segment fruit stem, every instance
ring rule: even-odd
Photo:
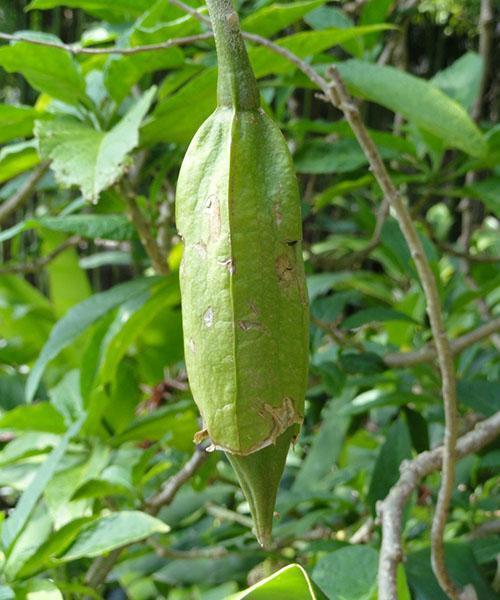
[[[259,94],[256,82],[241,33],[238,15],[234,9],[231,0],[207,0],[211,20],[214,33],[219,68],[217,98],[218,106],[232,107],[239,110],[256,110],[260,104]]]

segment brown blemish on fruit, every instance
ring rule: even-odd
[[[209,238],[215,238],[219,237],[221,228],[221,222],[220,209],[218,197],[214,194],[212,194],[205,200],[204,210],[208,217],[208,222]]]
[[[261,327],[261,323],[257,322],[247,321],[239,321],[238,324],[240,329],[244,331],[246,331],[252,329],[260,329]]]
[[[217,262],[222,265],[226,267],[230,275],[233,275],[235,272],[235,268],[234,261],[232,258],[228,258],[224,260],[218,260]]]
[[[285,255],[281,255],[276,258],[276,270],[279,280],[283,282],[288,282],[292,280],[293,276],[293,266],[289,256]]]

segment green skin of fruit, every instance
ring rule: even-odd
[[[198,437],[208,436],[214,447],[225,451],[237,475],[251,509],[259,541],[265,545],[270,538],[276,494],[290,444],[298,433],[303,414],[308,362],[308,305],[302,256],[300,203],[297,183],[289,150],[279,128],[258,106],[258,95],[242,41],[231,37],[232,53],[227,53],[217,11],[227,0],[208,2],[214,24],[219,60],[219,106],[201,127],[191,142],[180,170],[177,189],[176,212],[177,228],[185,244],[180,272],[186,366],[192,392],[203,418],[205,429]],[[240,33],[233,18],[229,34]],[[222,21],[223,34],[227,34],[227,21]]]

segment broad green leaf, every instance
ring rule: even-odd
[[[200,125],[216,107],[216,87],[217,73],[216,68],[208,68],[193,78],[176,93],[167,97],[159,103],[151,118],[147,120],[141,130],[141,139],[148,144],[160,141],[169,141],[184,144],[188,143]],[[319,31],[307,31],[282,38],[276,43],[290,50],[301,58],[306,58],[333,46],[338,45],[373,31],[388,27],[381,25],[340,29],[336,28]],[[293,73],[296,69],[295,65],[264,47],[249,48],[249,56],[257,78],[265,77],[271,74]],[[196,105],[192,105],[192,98],[197,98]],[[186,111],[186,105],[192,106],[192,110]]]
[[[5,549],[9,548],[21,532],[29,518],[38,500],[42,494],[47,484],[54,474],[60,462],[64,455],[71,440],[79,431],[84,420],[79,420],[71,427],[61,439],[60,443],[51,453],[40,468],[38,469],[34,478],[19,500],[14,510],[5,522],[2,529],[2,542]]]
[[[298,564],[291,564],[274,573],[270,576],[263,579],[246,590],[232,596],[227,600],[267,600],[271,598],[274,600],[288,600],[295,598],[302,600],[317,600],[324,596],[316,591],[313,584],[304,568]]]
[[[327,596],[331,600],[372,600],[376,587],[376,583],[378,560],[378,552],[369,546],[347,546],[325,556],[320,559],[313,570],[312,579]]]
[[[32,400],[37,390],[43,372],[48,363],[58,355],[60,351],[66,347],[91,325],[111,310],[134,296],[142,293],[150,288],[156,280],[154,277],[135,280],[118,285],[111,289],[94,295],[71,309],[55,326],[51,332],[50,336],[35,364],[29,374],[26,387],[26,396],[28,403]]]
[[[91,239],[95,238],[120,241],[131,241],[136,235],[134,227],[124,215],[118,214],[78,214],[76,215],[70,215],[50,217],[43,217],[39,219],[30,219],[23,221],[0,233],[0,242],[6,241],[27,230],[35,228],[44,228],[53,231],[63,232]]]
[[[54,387],[50,389],[49,394],[51,404],[57,409],[58,414],[62,415],[67,428],[84,414],[83,403],[80,392],[80,372],[77,370],[72,370],[65,374],[59,383]],[[37,407],[38,403],[33,405]]]
[[[313,488],[321,484],[322,479],[331,471],[332,467],[336,463],[350,423],[350,418],[342,415],[342,409],[352,396],[352,391],[348,389],[337,399],[332,399],[324,409],[322,413],[322,426],[314,436],[311,447],[294,482],[292,490],[298,491]]]
[[[13,580],[20,569],[37,551],[40,545],[48,539],[52,528],[52,520],[44,505],[40,504],[33,512],[24,529],[17,538],[9,552],[3,571],[7,580]]]
[[[485,416],[491,416],[500,410],[500,380],[493,381],[489,381],[477,379],[478,380],[462,380],[457,382],[457,393],[459,402],[471,408],[475,411]]]
[[[287,3],[274,3],[255,10],[241,21],[241,26],[244,31],[253,32],[265,37],[269,37],[301,19],[304,15],[325,3],[326,0],[298,0],[298,1]]]
[[[70,104],[77,104],[81,102],[88,102],[85,92],[85,81],[80,72],[78,64],[68,52],[56,48],[32,44],[25,42],[14,42],[9,45],[0,48],[0,65],[9,72],[18,72],[22,74],[34,89]],[[24,37],[30,37],[37,40],[61,43],[59,39],[55,36],[46,33],[21,31],[17,32]]]
[[[390,488],[396,483],[399,478],[400,473],[399,469],[402,462],[407,459],[411,458],[412,452],[411,440],[406,422],[401,416],[390,428],[388,432],[384,443],[379,452],[372,475],[369,489],[367,499],[371,507],[373,515],[375,514],[377,501],[385,498],[389,492]]]
[[[6,585],[0,585],[0,600],[15,600],[15,596],[14,592],[12,588]]]
[[[383,372],[386,368],[385,364],[380,356],[371,352],[345,352],[339,356],[339,363],[342,369],[351,374],[355,374],[359,373],[368,375]]]
[[[39,163],[40,161],[35,145],[34,141],[28,141],[8,145],[0,149],[0,183],[6,181],[31,169]]]
[[[342,329],[354,329],[369,323],[377,322],[396,321],[402,321],[416,323],[413,319],[404,313],[383,307],[372,307],[357,312],[344,319],[341,325]]]
[[[437,403],[438,399],[432,396],[425,394],[416,394],[399,390],[395,392],[384,393],[379,389],[372,389],[357,395],[350,404],[343,407],[341,411],[341,415],[355,415],[365,413],[378,407],[393,406],[400,407],[406,404],[424,405]]]
[[[191,401],[182,401],[172,405],[161,408],[148,415],[137,417],[127,429],[112,439],[113,445],[120,445],[128,441],[144,440],[155,441],[163,439],[171,446],[187,452],[192,446],[193,437],[197,429],[197,414]]]
[[[479,92],[483,66],[483,60],[479,54],[473,52],[469,52],[465,54],[444,70],[438,72],[432,79],[432,83],[438,87],[444,92],[461,104],[465,109],[470,110]]]
[[[104,383],[113,380],[118,365],[127,351],[154,318],[161,312],[167,311],[180,302],[180,296],[177,279],[172,278],[165,278],[157,287],[149,297],[142,298],[138,296],[119,310],[114,321],[110,327],[101,347],[102,358],[100,368],[100,382]]]
[[[469,193],[480,200],[485,206],[489,210],[496,216],[500,218],[500,198],[498,192],[500,188],[500,177],[490,177],[480,181],[472,183],[465,188],[464,193]]]
[[[382,23],[387,20],[391,10],[395,7],[393,0],[369,0],[361,6],[360,24],[365,25],[369,24]],[[366,47],[371,48],[377,42],[380,37],[380,34],[371,34],[365,38]]]
[[[27,7],[29,10],[38,9],[50,9],[61,6],[68,6],[74,8],[80,8],[92,15],[103,20],[118,21],[128,21],[139,16],[143,12],[150,6],[152,0],[114,0],[111,2],[108,0],[33,0]]]
[[[124,172],[128,153],[138,145],[138,130],[141,122],[150,107],[155,91],[152,86],[115,126],[108,132],[99,131],[90,127],[75,119],[63,118],[47,122],[37,121],[35,127],[35,133],[38,140],[41,157],[52,160],[51,167],[58,181],[65,186],[78,185],[86,199],[97,202],[100,192],[115,183]]]
[[[19,406],[5,413],[0,419],[0,429],[6,431],[39,431],[60,434],[64,433],[66,429],[61,415],[49,402],[39,402],[29,405],[25,405]]]
[[[47,579],[30,579],[32,580],[16,584],[16,590],[17,594],[16,596],[17,600],[64,600],[63,596],[59,588],[51,581]]]
[[[158,519],[147,514],[137,511],[122,511],[97,519],[82,529],[74,542],[60,558],[64,561],[69,561],[85,557],[95,557],[125,545],[142,540],[156,533],[166,533],[170,530],[167,525]]]
[[[184,63],[184,54],[179,47],[173,47],[159,52],[149,52],[126,56],[113,55],[108,58],[104,71],[104,81],[112,97],[119,103],[129,92],[132,86],[136,83],[147,73],[179,67]],[[157,0],[134,24],[132,28],[119,41],[119,45],[130,47],[160,43],[168,39],[191,35],[200,32],[200,24],[191,15],[187,15],[182,11],[169,3],[162,0]]]
[[[453,581],[462,587],[470,583],[474,588],[479,600],[498,600],[498,595],[491,588],[480,569],[475,559],[469,543],[459,543],[455,542],[445,544],[445,550],[446,564]],[[431,569],[430,551],[427,547],[408,554],[405,563],[405,567],[408,583],[414,598],[425,600],[447,600],[448,596],[442,591]]]
[[[34,121],[37,117],[39,119],[44,116],[38,111],[29,106],[5,104],[0,104],[0,144],[17,138],[30,136],[32,134]]]
[[[78,264],[78,255],[75,247],[68,247],[66,250],[50,261],[46,268],[49,290],[48,294],[53,306],[56,317],[62,317],[71,307],[87,298],[93,293],[86,273]],[[43,255],[48,255],[55,250],[69,237],[63,233],[43,230],[40,233],[43,241],[42,245]]]
[[[66,550],[83,528],[96,518],[94,517],[82,517],[72,521],[51,534],[48,540],[38,547],[36,554],[30,557],[24,564],[18,574],[19,577],[29,577],[42,570],[56,565],[57,561],[56,557]]]
[[[438,137],[448,146],[458,148],[474,156],[483,157],[487,151],[486,140],[462,106],[450,98],[431,83],[392,67],[373,64],[354,59],[337,65],[341,75],[352,92],[401,114],[418,126]]]

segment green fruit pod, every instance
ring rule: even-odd
[[[197,435],[197,441],[208,435],[214,449],[223,450],[234,468],[251,509],[258,539],[263,544],[269,543],[276,495],[290,444],[297,435],[303,418],[308,362],[308,304],[302,255],[300,200],[292,159],[281,131],[259,106],[259,94],[240,31],[238,18],[229,0],[207,0],[215,34],[219,66],[218,107],[194,135],[182,164],[177,185],[176,221],[184,246],[180,275],[186,367],[193,396],[203,418],[204,430]]]

